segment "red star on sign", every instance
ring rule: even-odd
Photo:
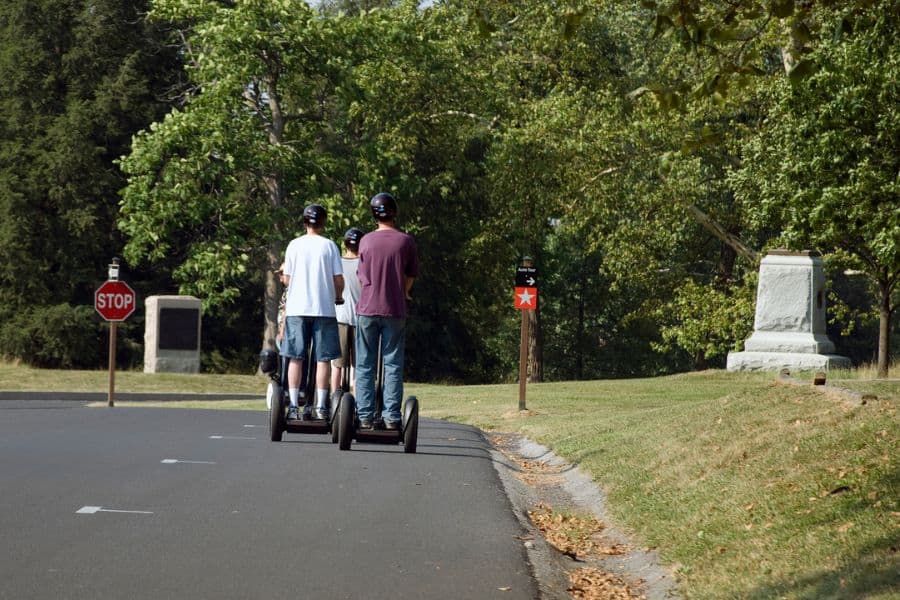
[[[537,288],[531,287],[515,287],[515,293],[514,308],[526,310],[535,310],[537,306],[537,299],[538,295]]]

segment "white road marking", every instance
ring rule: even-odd
[[[239,440],[254,440],[257,438],[253,437],[233,436],[229,436],[211,435],[208,439],[216,439]]]
[[[125,510],[105,509],[99,506],[85,506],[75,512],[78,514],[95,514],[99,512],[119,513],[136,514],[154,514],[153,512],[147,511]]]
[[[268,426],[266,425],[252,425],[246,424],[242,426],[246,428],[264,428]]]
[[[167,464],[176,464],[180,463],[185,464],[217,464],[216,462],[210,461],[180,460],[182,459],[163,459],[160,463]]]

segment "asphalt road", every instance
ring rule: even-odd
[[[123,408],[87,408],[79,402],[0,400],[0,598],[142,599],[189,598],[525,599],[539,596],[520,539],[522,532],[492,464],[487,443],[476,429],[437,421],[421,420],[417,454],[404,454],[401,446],[354,444],[352,451],[340,452],[328,436],[286,434],[283,443],[269,442],[264,412]]]

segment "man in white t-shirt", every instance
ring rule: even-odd
[[[304,208],[303,217],[306,234],[292,240],[285,251],[284,274],[287,280],[286,322],[283,354],[291,359],[288,368],[288,386],[290,401],[288,419],[298,419],[299,401],[301,396],[300,383],[306,355],[312,342],[317,363],[315,418],[328,419],[328,408],[330,361],[341,355],[338,334],[335,305],[341,304],[344,284],[340,251],[335,243],[321,235],[326,219],[326,210],[322,205],[313,204]],[[304,407],[303,419],[313,418],[309,407]]]

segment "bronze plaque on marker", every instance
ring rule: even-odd
[[[197,350],[199,341],[199,325],[200,311],[192,308],[161,308],[159,312],[159,326],[158,349],[163,350]]]

